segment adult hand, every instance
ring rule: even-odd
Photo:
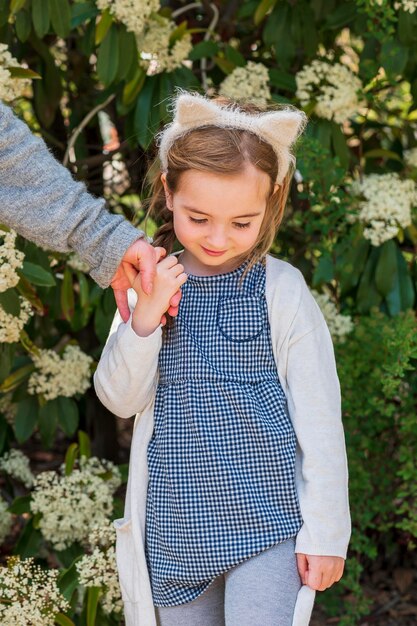
[[[141,284],[143,291],[149,295],[152,293],[153,282],[155,277],[156,265],[160,259],[166,255],[166,250],[161,247],[154,247],[143,238],[140,238],[131,245],[127,250],[110,284],[114,291],[115,300],[121,316],[124,322],[127,322],[130,316],[127,297],[127,290],[131,287],[139,272],[141,276]],[[167,312],[172,316],[178,315],[178,308],[181,297],[180,289],[170,300],[170,305]],[[164,314],[161,319],[161,324],[166,324],[166,317]]]
[[[332,556],[320,556],[297,553],[297,565],[302,583],[310,587],[315,590],[323,591],[333,585],[333,583],[339,581],[343,573],[345,561],[342,557]]]

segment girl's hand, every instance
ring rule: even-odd
[[[345,561],[342,557],[332,556],[320,556],[297,553],[297,564],[302,583],[317,591],[323,591],[331,586],[341,578],[343,573]]]
[[[140,277],[136,277],[132,283],[132,287],[138,295],[138,300],[132,316],[132,329],[140,336],[147,336],[154,332],[161,322],[162,317],[169,308],[171,299],[179,290],[181,285],[185,283],[188,275],[184,272],[184,268],[173,254],[157,262],[152,292],[150,295],[146,294],[142,288]]]

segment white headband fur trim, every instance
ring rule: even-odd
[[[276,111],[254,114],[248,114],[241,111],[236,106],[220,106],[213,101],[203,96],[182,91],[176,98],[174,102],[174,117],[172,123],[166,126],[157,136],[157,140],[159,147],[159,155],[163,171],[167,171],[167,157],[169,150],[177,139],[194,129],[211,125],[227,128],[236,128],[250,131],[271,145],[278,157],[278,174],[276,182],[281,184],[287,172],[291,161],[295,164],[295,159],[290,150],[291,146],[304,129],[307,122],[307,117],[304,112],[296,109],[284,109]]]

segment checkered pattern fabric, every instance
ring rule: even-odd
[[[261,260],[249,270],[240,288],[239,281],[248,261],[229,273],[203,277],[191,275],[183,286],[179,313],[162,346],[159,357],[159,381],[155,401],[155,426],[148,448],[149,479],[146,514],[146,555],[155,606],[171,606],[186,603],[198,597],[217,576],[246,559],[297,534],[302,522],[295,485],[295,463],[296,437],[287,411],[286,398],[279,381],[272,350],[265,292],[265,262]]]

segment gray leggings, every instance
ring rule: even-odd
[[[158,626],[291,626],[298,592],[302,584],[298,572],[295,551],[295,538],[291,538],[264,551],[244,561],[217,577],[203,593],[194,600],[185,604],[168,607],[155,607]]]

